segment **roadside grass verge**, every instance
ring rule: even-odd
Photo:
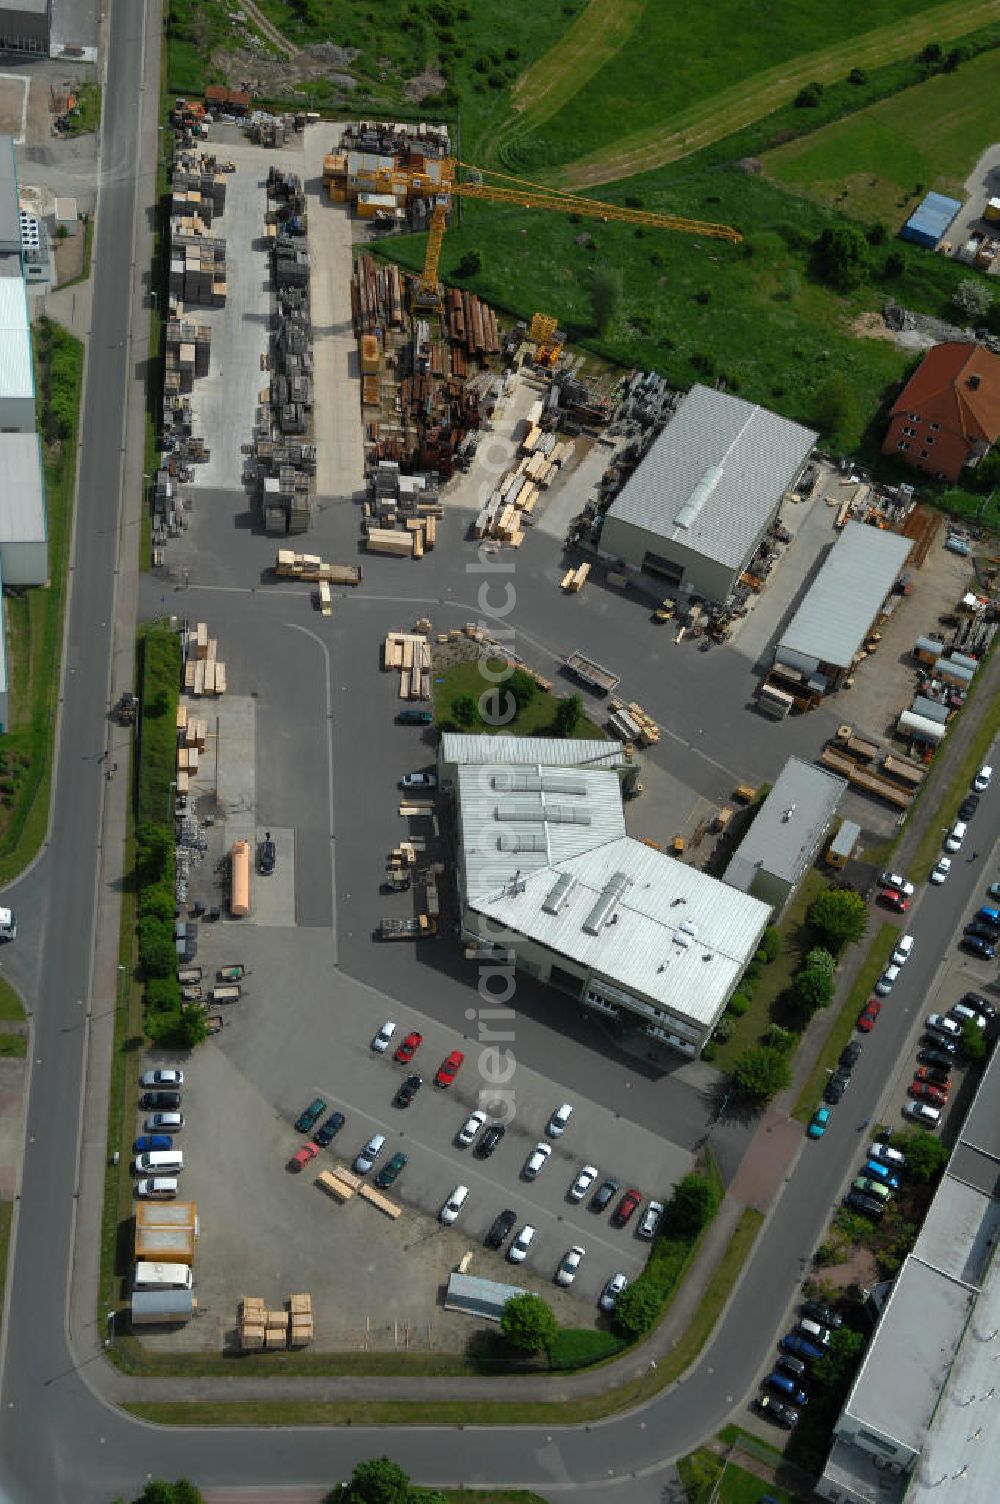
[[[22,1058],[26,1057],[28,1039],[26,1034],[17,1034],[0,1032],[0,1057],[13,1058]]]
[[[693,1363],[708,1340],[750,1254],[764,1221],[763,1214],[752,1208],[744,1208],[725,1253],[710,1281],[703,1297],[689,1324],[667,1356],[659,1361],[657,1375],[661,1387],[674,1381]]]
[[[747,1471],[716,1452],[703,1447],[677,1460],[677,1470],[686,1491],[687,1504],[757,1504],[762,1497],[761,1489],[765,1486],[760,1477]],[[767,1497],[777,1504],[794,1504],[794,1496],[772,1482],[767,1482]]]
[[[8,1266],[10,1237],[13,1209],[13,1202],[8,1200],[0,1201],[0,1323],[2,1318]]]
[[[882,923],[875,932],[858,975],[833,1025],[817,1060],[803,1085],[790,1115],[804,1123],[808,1121],[816,1107],[825,1080],[840,1053],[853,1033],[855,1022],[869,996],[891,953],[899,935],[899,928],[889,923]]]
[[[19,996],[11,984],[4,978],[0,976],[0,1020],[23,1022],[26,1017],[24,1006]]]
[[[13,784],[13,791],[4,791],[4,800],[12,799],[0,843],[0,885],[17,876],[37,853],[47,832],[69,550],[71,537],[84,352],[82,344],[48,319],[41,319],[33,329],[36,372],[36,412],[42,446],[49,542],[49,586],[6,592],[4,605],[9,635],[12,721],[3,740],[0,778]]]
[[[432,672],[433,703],[436,722],[454,722],[453,705],[457,698],[468,695],[478,702],[481,695],[494,687],[493,682],[485,677],[478,659],[455,663],[440,672]],[[556,735],[553,724],[560,697],[536,687],[536,691],[528,704],[507,724],[500,726],[478,723],[468,729],[472,732],[482,734],[503,734],[521,736],[541,736]],[[607,740],[605,731],[583,716],[572,738]],[[500,672],[504,666],[499,659],[490,659],[486,666]]]
[[[84,238],[83,259],[81,271],[74,277],[59,284],[59,291],[78,285],[88,280],[91,274],[95,219],[95,215],[93,211],[87,214],[83,224],[82,231]]]
[[[98,128],[101,117],[101,85],[94,80],[83,83],[78,91],[76,113],[69,115],[67,119],[67,135],[74,136],[95,132]]]

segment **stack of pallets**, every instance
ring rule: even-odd
[[[387,671],[396,670],[400,672],[399,699],[430,700],[431,647],[427,637],[418,633],[389,632],[385,638],[383,664]]]

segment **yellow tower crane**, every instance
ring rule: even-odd
[[[700,235],[737,244],[743,237],[731,226],[631,208],[572,194],[491,171],[492,176],[504,178],[505,187],[482,182],[483,171],[450,157],[441,160],[440,179],[430,223],[423,269],[415,288],[414,300],[419,307],[436,308],[441,306],[441,291],[438,274],[440,258],[446,226],[446,197],[456,196],[599,219],[604,222],[618,222]],[[458,167],[477,174],[474,178],[458,180]]]

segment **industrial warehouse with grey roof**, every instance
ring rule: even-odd
[[[729,863],[724,875],[725,882],[770,904],[778,916],[807,871],[833,819],[841,799],[848,786],[846,780],[800,758],[789,758]]]
[[[696,384],[620,492],[607,515],[600,539],[601,554],[662,577],[669,583],[713,601],[726,600],[775,520],[786,491],[794,484],[817,439],[813,431],[736,397]]]
[[[700,1052],[754,953],[771,914],[768,905],[627,836],[618,775],[612,771],[555,767],[540,760],[535,766],[492,764],[457,767],[458,873],[463,933],[481,945],[485,935],[532,975],[557,986],[626,1028],[692,1056]]]
[[[0,474],[3,478],[0,488],[0,556],[4,586],[28,586],[45,584],[48,576],[47,524],[43,470],[39,436],[35,433],[0,432]]]
[[[912,540],[853,520],[847,523],[778,644],[774,662],[821,681],[815,686],[825,691],[835,688],[850,668],[891,592],[912,548]]]

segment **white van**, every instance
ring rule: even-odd
[[[193,1285],[193,1270],[188,1266],[177,1263],[138,1261],[135,1266],[133,1286],[136,1290],[177,1289],[191,1289]]]
[[[133,1167],[136,1174],[146,1176],[176,1176],[183,1170],[183,1153],[178,1149],[168,1151],[155,1151],[135,1156]]]
[[[165,1177],[159,1176],[137,1180],[135,1188],[135,1196],[140,1199],[150,1199],[165,1200],[174,1199],[178,1192],[178,1181],[176,1177]]]

